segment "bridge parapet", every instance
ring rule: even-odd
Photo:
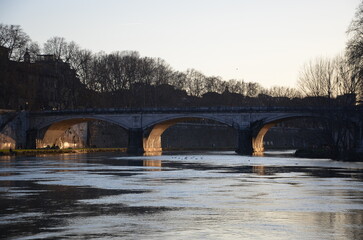
[[[357,105],[359,106],[339,107],[308,107],[268,107],[264,106],[260,107],[223,107],[225,106],[217,107],[200,107],[168,108],[88,108],[84,109],[62,110],[50,110],[42,111],[30,112],[31,115],[56,115],[79,114],[112,114],[151,113],[212,113],[210,112],[219,113],[245,113],[268,112],[317,112],[315,113],[328,112],[346,111],[353,112],[363,112],[363,105]]]

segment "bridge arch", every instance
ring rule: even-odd
[[[194,119],[205,119],[221,123],[231,127],[236,127],[234,122],[230,119],[225,119],[221,117],[217,116],[206,115],[200,114],[177,114],[179,115],[174,115],[161,117],[149,122],[143,126],[143,130],[154,127],[155,126],[162,123],[172,121],[177,121],[176,123],[185,121],[189,119],[189,120]],[[179,122],[178,119],[182,119]]]
[[[288,114],[290,115],[284,115],[276,116],[269,118],[263,120],[253,124],[252,139],[252,144],[253,152],[256,153],[260,153],[264,152],[264,138],[266,134],[270,129],[278,124],[289,120],[300,119],[316,119],[322,121],[330,120],[332,119],[325,115],[313,114],[298,114],[294,115]],[[351,121],[352,124],[354,124],[354,121]]]
[[[24,115],[24,119],[28,120],[24,126],[26,132],[21,136],[27,147],[34,148],[35,140],[40,136],[52,139],[58,133],[62,134],[65,130],[74,124],[94,120],[98,120],[118,125],[124,129],[128,130],[128,151],[131,153],[137,153],[144,152],[144,144],[147,148],[154,149],[161,149],[161,142],[159,138],[168,128],[178,122],[190,119],[209,119],[224,124],[237,130],[238,138],[238,152],[245,154],[252,154],[252,144],[256,150],[263,150],[263,139],[266,133],[275,125],[288,119],[310,117],[325,118],[329,117],[337,120],[341,117],[345,118],[350,122],[354,121],[358,128],[360,134],[355,141],[362,143],[362,108],[355,107],[345,108],[297,108],[241,107],[233,108],[206,108],[178,109],[174,108],[162,109],[94,109],[63,111],[35,112]],[[53,137],[51,136],[50,131],[54,133]],[[44,132],[40,131],[45,128]]]
[[[11,137],[4,134],[0,133],[0,149],[15,149],[17,146],[17,144],[15,140]]]
[[[99,121],[107,122],[119,126],[124,129],[126,129],[124,126],[117,122],[101,117],[89,117],[85,118],[76,116],[78,117],[71,117],[61,118],[55,119],[51,121],[38,126],[38,131],[36,143],[36,147],[39,148],[55,145],[57,140],[70,128],[75,125],[82,123],[98,120]]]
[[[194,115],[196,116],[182,116],[172,117],[161,119],[154,123],[154,125],[149,125],[145,127],[144,132],[145,132],[143,140],[143,145],[144,151],[147,153],[160,152],[162,151],[162,143],[161,138],[163,133],[170,127],[178,123],[188,121],[198,120],[202,120],[204,119],[209,120],[223,124],[227,126],[232,127],[232,125],[224,122],[219,119],[209,117]],[[151,130],[147,131],[147,127]]]

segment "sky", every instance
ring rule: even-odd
[[[318,57],[333,57],[344,52],[348,37],[346,31],[361,0],[0,0],[0,23],[19,25],[31,38],[42,46],[47,39],[56,36],[64,37],[68,41],[74,41],[84,48],[97,52],[102,51],[109,53],[116,51],[131,50],[138,51],[142,56],[163,58],[174,70],[183,71],[193,68],[208,76],[220,76],[225,80],[234,79],[260,83],[264,87],[278,86],[295,87],[301,69],[303,64]]]

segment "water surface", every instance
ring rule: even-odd
[[[351,163],[328,160],[302,159],[270,155],[269,157],[250,157],[240,156],[230,152],[215,152],[213,153],[183,153],[166,155],[155,157],[131,157],[108,153],[49,155],[33,157],[0,157],[0,238],[19,239],[227,239],[360,239],[363,234],[363,163]]]

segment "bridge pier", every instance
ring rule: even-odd
[[[252,144],[252,131],[248,126],[247,128],[243,128],[238,130],[238,146],[236,151],[238,154],[245,155],[252,155],[253,151]]]
[[[36,129],[32,129],[27,131],[26,132],[26,146],[24,146],[28,149],[36,149],[37,134],[37,130]]]
[[[363,153],[363,124],[362,121],[359,125],[355,135],[356,147],[356,152]]]
[[[144,152],[144,145],[143,147],[144,138],[143,129],[141,128],[132,128],[130,129],[129,130],[129,139],[128,144],[127,153],[132,154],[137,154],[137,155],[145,153]]]

